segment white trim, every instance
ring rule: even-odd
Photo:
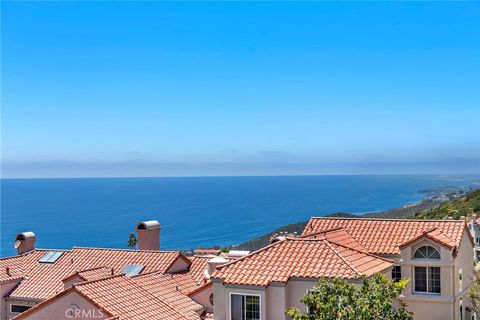
[[[413,266],[413,286],[412,290],[413,294],[422,295],[436,296],[440,296],[442,291],[441,288],[441,269],[439,266],[440,278],[440,293],[431,292],[425,291],[426,292],[420,291],[416,291],[415,272],[415,268],[419,267],[424,268],[426,268],[426,287],[428,291],[429,278],[428,275],[428,268],[433,268],[429,266]]]
[[[13,303],[11,304],[10,305],[10,313],[14,314],[18,314],[17,315],[22,313],[26,311],[26,310],[25,310],[21,312],[16,312],[12,310],[12,307],[15,306],[28,307],[28,309],[27,310],[31,308],[34,306],[21,304]]]
[[[260,294],[243,293],[233,292],[229,292],[229,298],[228,302],[229,308],[229,320],[232,320],[232,309],[231,311],[232,305],[231,301],[232,303],[231,297],[232,295],[249,296],[257,296],[259,299],[259,320],[262,320],[262,299]]]

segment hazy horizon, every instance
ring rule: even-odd
[[[480,171],[480,4],[468,2],[305,2],[301,3],[217,2],[12,2],[2,2],[1,95],[1,176],[5,178],[76,177],[199,176],[369,174],[474,174]]]

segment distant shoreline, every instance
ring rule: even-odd
[[[408,203],[400,207],[382,211],[353,214],[346,212],[338,212],[325,215],[325,217],[365,218],[403,219],[408,219],[414,217],[417,212],[431,209],[445,203],[455,200],[457,197],[450,187],[443,188],[437,188],[434,190],[436,193],[436,197],[426,197],[423,199],[413,203]],[[273,235],[282,233],[284,232],[301,234],[308,221],[299,222],[280,227],[271,232],[233,247],[233,249],[254,251],[269,244],[270,239]],[[455,188],[457,196],[458,194],[464,195],[474,189],[475,184],[464,188]],[[418,192],[427,193],[433,191],[433,190],[421,190]],[[441,201],[446,198],[441,198],[449,196],[447,200]]]

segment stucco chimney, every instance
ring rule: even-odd
[[[16,238],[15,247],[17,250],[18,255],[29,252],[35,249],[36,235],[32,232],[24,232],[16,235]]]
[[[138,250],[160,250],[160,233],[161,227],[159,222],[155,220],[147,221],[140,222],[137,226],[136,230],[138,234]]]

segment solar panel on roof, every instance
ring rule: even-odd
[[[123,268],[122,273],[123,273],[127,276],[134,276],[140,274],[144,268],[144,266],[142,265],[128,265]]]
[[[40,258],[39,261],[41,263],[55,263],[63,254],[63,252],[57,251],[49,251]]]

